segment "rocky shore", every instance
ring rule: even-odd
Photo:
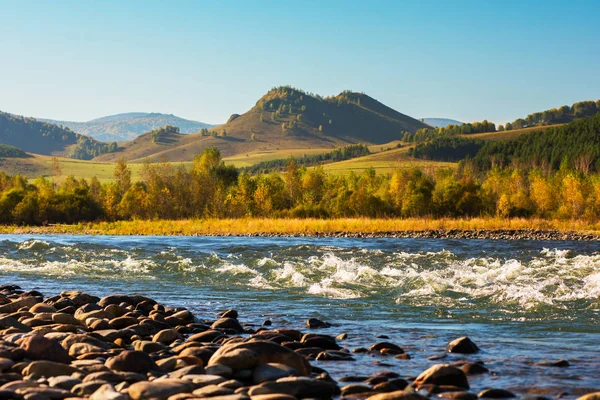
[[[600,241],[600,235],[569,231],[567,232],[555,230],[512,230],[508,229],[496,230],[466,230],[453,229],[449,230],[435,230],[401,231],[377,232],[372,233],[368,232],[322,232],[295,234],[260,233],[246,236],[262,237],[320,237],[343,238],[418,238],[441,239],[476,239],[499,240],[537,240],[560,241]],[[223,236],[209,234],[205,236]],[[227,236],[241,236],[233,234]]]
[[[320,399],[340,398],[382,400],[421,400],[432,398],[467,400],[481,398],[512,398],[518,395],[505,388],[489,388],[471,392],[470,380],[473,375],[489,373],[488,368],[476,356],[480,349],[471,339],[463,336],[447,344],[446,352],[465,355],[464,360],[450,364],[437,363],[445,358],[445,354],[430,358],[431,366],[417,376],[402,376],[401,371],[384,371],[364,377],[358,364],[355,375],[346,375],[336,381],[323,369],[310,364],[312,360],[332,362],[357,362],[355,358],[364,353],[409,360],[412,356],[399,345],[382,340],[368,347],[349,349],[343,346],[346,336],[342,333],[335,337],[320,332],[320,328],[332,327],[329,323],[311,317],[301,329],[274,329],[268,319],[260,327],[242,324],[235,310],[219,311],[212,320],[201,320],[185,308],[172,308],[140,295],[111,295],[101,298],[82,292],[68,291],[48,298],[37,291],[26,291],[15,285],[0,286],[0,399],[44,400],[49,399],[137,400],[142,399],[171,400],[198,399],[227,400],[290,400],[307,398]],[[559,360],[546,366],[559,368],[569,366],[569,361]],[[585,395],[579,400],[600,400],[599,392]]]

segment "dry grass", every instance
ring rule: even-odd
[[[115,235],[290,235],[308,235],[331,234],[389,234],[407,232],[438,231],[461,230],[459,231],[532,230],[574,232],[589,234],[600,234],[600,224],[578,220],[570,221],[531,219],[474,218],[470,219],[429,219],[423,218],[401,219],[371,219],[365,218],[321,219],[283,219],[250,218],[246,219],[213,219],[191,220],[162,220],[144,221],[140,220],[92,223],[73,225],[57,225],[46,227],[32,227],[0,226],[0,233],[74,234]]]

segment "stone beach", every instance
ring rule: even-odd
[[[216,400],[289,400],[307,398],[327,399],[332,398],[391,400],[397,399],[418,400],[427,398],[464,399],[518,397],[510,389],[494,387],[471,393],[469,380],[472,375],[489,373],[484,363],[476,357],[480,349],[473,338],[461,337],[447,344],[446,352],[464,355],[465,360],[449,364],[439,363],[446,356],[431,357],[431,366],[417,376],[403,376],[401,371],[382,369],[381,373],[365,376],[360,375],[360,365],[356,366],[357,374],[344,376],[336,382],[324,369],[311,365],[311,359],[335,363],[359,363],[355,357],[365,353],[407,360],[411,355],[399,345],[382,340],[367,348],[344,349],[344,332],[335,337],[318,331],[333,325],[315,318],[307,318],[306,325],[297,329],[276,329],[267,319],[262,326],[247,326],[235,310],[215,311],[214,320],[201,320],[185,308],[172,308],[140,295],[109,295],[103,298],[77,291],[68,291],[49,298],[36,291],[26,291],[15,285],[0,286],[0,399],[109,399],[118,400],[139,399],[174,400],[210,398]],[[569,367],[568,359],[545,364],[549,368]],[[580,400],[598,400],[600,396],[599,392],[583,395]]]

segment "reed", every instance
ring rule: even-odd
[[[135,220],[110,222],[82,223],[74,225],[59,224],[48,226],[0,226],[0,233],[70,234],[115,235],[206,235],[287,235],[386,234],[433,231],[493,231],[504,230],[511,231],[528,230],[570,232],[585,234],[600,234],[600,223],[581,220],[557,220],[514,218],[431,219],[423,218],[395,219],[346,218],[336,219],[290,219],[247,218],[243,219],[197,219],[175,220]]]

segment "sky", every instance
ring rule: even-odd
[[[366,93],[394,109],[414,117],[446,117],[466,122],[487,119],[500,124],[542,110],[584,100],[600,99],[600,2],[596,0],[561,1],[549,0],[363,1],[341,0],[264,1],[256,0],[170,1],[0,0],[0,110],[14,114],[62,120],[82,121],[123,112],[161,112],[209,123],[223,123],[233,113],[244,113],[273,86],[289,85],[327,97],[347,89]]]

